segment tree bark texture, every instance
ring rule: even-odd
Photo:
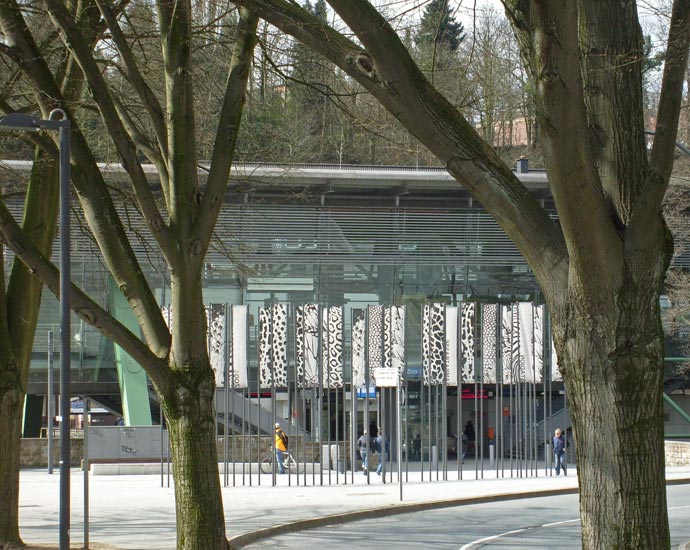
[[[0,455],[0,487],[2,491],[0,499],[0,548],[7,550],[23,548],[23,543],[20,537],[18,517],[19,501],[19,464],[22,416],[24,399],[24,393],[17,384],[15,388],[0,393]],[[5,370],[6,365],[0,367]]]
[[[21,430],[31,357],[42,292],[42,284],[23,263],[15,258],[6,292],[2,293],[3,306],[1,310],[3,315],[0,359],[3,382],[0,392],[0,440],[2,448],[0,462],[0,548],[10,548],[20,542],[18,521],[20,452]],[[56,231],[58,189],[57,166],[54,160],[37,149],[35,166],[30,177],[25,204],[23,230],[26,235],[43,254],[49,254]]]
[[[555,316],[556,343],[564,374],[574,424],[582,527],[582,546],[584,550],[621,550],[633,548],[669,549],[670,543],[666,504],[663,434],[663,339],[658,302],[659,274],[663,272],[663,262],[659,261],[658,270],[651,265],[643,272],[625,273],[622,285],[613,285],[605,273],[594,274],[585,285],[571,284],[564,314]],[[591,293],[586,286],[601,285],[610,292],[610,304],[591,297],[600,296],[602,292]],[[664,259],[664,252],[656,256]]]
[[[226,550],[225,520],[223,510],[216,443],[215,414],[213,403],[215,388],[213,372],[208,362],[204,365],[188,365],[182,368],[178,364],[172,367],[176,373],[175,380],[166,391],[160,393],[169,433],[175,485],[177,532],[177,550]]]

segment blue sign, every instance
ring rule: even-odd
[[[366,397],[366,389],[363,387],[359,387],[357,388],[356,389],[356,397],[358,398],[362,398],[362,399]],[[374,386],[369,386],[369,393],[368,397],[371,398],[375,398],[376,396],[376,387]]]
[[[417,379],[421,379],[422,375],[422,366],[407,366],[405,375],[407,379],[411,379],[413,380]]]

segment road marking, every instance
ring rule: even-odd
[[[544,524],[539,527],[549,527],[568,523],[579,522],[581,518],[576,518],[578,519],[567,520],[556,522]]]
[[[459,550],[470,550],[474,547],[486,542],[508,536],[526,532],[530,530],[560,525],[568,523],[579,522],[581,519],[577,519],[567,520],[549,523],[541,525],[528,527],[522,529],[514,530],[491,536],[475,540],[462,546]]]
[[[507,532],[475,540],[462,546],[459,550],[470,550],[474,547],[486,542],[500,538],[525,532],[531,530],[541,528],[546,528],[569,523],[581,522],[579,518],[575,519],[567,520],[556,522],[548,523],[537,526],[533,526]],[[679,506],[669,507],[668,510],[672,510],[690,508],[690,505]]]
[[[464,545],[460,550],[470,550],[472,547],[482,543],[497,539],[506,536],[520,533],[525,532],[533,528],[529,527],[523,529],[515,530],[488,537],[482,538]]]

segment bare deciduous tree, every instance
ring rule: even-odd
[[[225,549],[227,544],[217,462],[215,418],[213,406],[215,379],[206,348],[206,320],[203,306],[201,276],[206,253],[225,194],[242,112],[258,18],[241,9],[232,54],[228,60],[226,84],[217,114],[216,134],[208,173],[203,185],[198,176],[194,86],[192,3],[187,0],[157,1],[156,30],[163,57],[159,79],[150,84],[133,48],[108,0],[85,1],[85,9],[102,17],[117,53],[118,67],[139,107],[135,111],[124,105],[109,81],[91,41],[85,38],[81,20],[60,0],[46,0],[44,4],[71,57],[77,62],[112,143],[112,147],[130,178],[132,193],[169,270],[171,283],[172,320],[169,330],[115,210],[114,201],[96,163],[95,156],[80,127],[78,116],[33,36],[45,26],[45,18],[34,18],[28,26],[24,6],[13,0],[0,2],[0,23],[5,51],[15,62],[37,95],[48,97],[67,112],[72,122],[72,181],[89,226],[112,275],[136,315],[143,337],[135,336],[74,286],[72,308],[84,319],[117,343],[145,369],[156,389],[167,420],[171,444],[175,482],[178,549],[192,550]],[[0,203],[0,236],[53,293],[58,291],[58,272],[15,223],[4,204]],[[141,163],[143,156],[156,165],[160,176],[160,197],[147,181]],[[157,82],[164,82],[162,98],[155,92]],[[202,10],[206,20],[213,10]]]
[[[642,88],[644,44],[635,3],[597,0],[555,1],[507,0],[503,2],[535,89],[546,166],[558,213],[558,223],[552,221],[505,164],[460,113],[426,80],[395,31],[367,0],[330,0],[330,4],[356,37],[358,43],[317,20],[293,4],[280,0],[239,0],[242,4],[325,56],[359,82],[445,165],[449,171],[493,216],[523,253],[539,280],[553,319],[554,341],[572,405],[579,472],[583,548],[603,550],[637,548],[670,548],[665,496],[662,399],[663,349],[659,297],[673,246],[660,207],[670,178],[690,36],[690,0],[674,1],[654,143],[649,158],[646,150]]]

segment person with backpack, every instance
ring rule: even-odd
[[[279,423],[275,423],[275,452],[278,469],[280,474],[285,474],[284,463],[284,453],[286,453],[288,449],[288,437],[282,429]]]

